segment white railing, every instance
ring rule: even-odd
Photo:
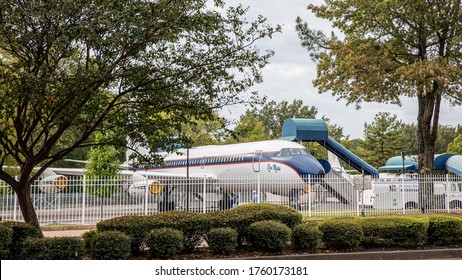
[[[416,213],[422,211],[419,202],[419,186],[433,185],[432,208],[422,210],[434,212],[447,212],[462,211],[462,177],[448,175],[425,177],[387,178],[373,179],[372,189],[356,190],[349,179],[333,174],[321,178],[311,177],[304,178],[294,177],[264,177],[257,175],[250,177],[224,177],[220,178],[196,177],[192,178],[170,177],[155,177],[135,178],[131,176],[120,176],[113,178],[95,178],[83,176],[67,176],[64,181],[48,180],[39,180],[31,187],[31,197],[41,224],[93,224],[112,217],[128,215],[149,215],[164,211],[176,210],[200,212],[216,211],[250,203],[269,203],[285,205],[297,209],[305,216],[337,216],[399,214]],[[3,221],[19,221],[23,220],[16,196],[8,185],[0,181],[0,213]]]

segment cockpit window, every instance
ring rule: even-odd
[[[287,156],[291,155],[290,150],[288,149],[282,149],[280,153],[279,152],[279,156]]]
[[[292,155],[296,155],[301,154],[299,150],[300,149],[295,148],[291,148],[290,151]]]
[[[306,149],[290,148],[283,148],[278,155],[278,156],[282,156],[299,155],[309,155],[309,153]]]

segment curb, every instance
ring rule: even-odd
[[[372,252],[363,252],[341,253],[328,253],[314,254],[292,255],[261,256],[257,257],[241,258],[247,260],[413,260],[436,259],[462,259],[462,248],[451,248],[449,249],[432,249],[414,250],[392,251],[386,251],[380,252],[376,251]]]

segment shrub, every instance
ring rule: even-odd
[[[97,225],[97,229],[100,231],[116,230],[124,233],[132,238],[132,254],[137,255],[145,249],[145,239],[149,232],[154,229],[167,227],[176,229],[182,231],[184,238],[184,248],[186,251],[190,251],[194,250],[198,243],[204,239],[206,234],[210,228],[210,223],[206,216],[201,213],[195,213],[179,211],[170,211],[168,212],[164,212],[153,215],[140,217],[141,216],[128,216],[115,218],[100,222]]]
[[[320,229],[316,226],[309,224],[301,224],[294,227],[292,237],[292,244],[293,248],[299,250],[303,250],[314,251],[319,248],[321,243],[322,237],[322,233]]]
[[[46,242],[44,238],[30,237],[26,237],[21,243],[21,251],[20,253],[21,259],[32,260],[44,260],[49,259],[47,251]]]
[[[80,238],[76,237],[54,237],[52,238],[46,238],[46,244],[47,248],[48,258],[54,260],[82,260],[84,251],[83,242]]]
[[[216,228],[209,231],[207,235],[207,241],[210,251],[214,254],[224,254],[228,255],[234,253],[236,250],[237,244],[238,234],[236,230],[231,228]]]
[[[288,247],[290,239],[291,233],[290,228],[286,225],[279,222],[273,221],[261,221],[253,223],[249,227],[249,233],[248,237],[252,248],[256,250],[276,252],[282,251]]]
[[[9,252],[9,248],[12,242],[13,230],[3,225],[0,225],[0,259],[4,260],[8,258]]]
[[[323,222],[319,227],[323,235],[322,240],[324,242],[324,246],[329,249],[338,249],[349,250],[356,249],[360,245],[363,238],[363,232],[362,228],[357,219],[351,218],[336,218],[332,219],[329,219]]]
[[[361,220],[361,224],[364,232],[363,246],[371,248],[376,247],[416,247],[425,243],[427,238],[427,233],[428,223],[425,219],[409,217],[373,217]]]
[[[445,245],[462,244],[462,219],[458,217],[448,216],[432,216],[429,218],[428,235],[428,240],[429,244],[436,245]]]
[[[121,232],[115,231],[106,231],[102,232],[99,232],[94,238],[92,249],[92,253],[91,257],[94,259],[107,260],[122,259],[126,259],[130,256],[131,248],[131,240],[129,236]]]
[[[209,213],[205,214],[210,221],[213,228],[229,227],[238,230],[238,243],[242,245],[247,238],[248,240],[249,231],[249,227],[252,223],[271,220],[280,222],[291,228],[298,224],[300,224],[302,220],[302,215],[297,211],[288,207],[280,205],[263,203],[256,204],[248,204],[227,210]]]
[[[194,250],[201,241],[205,240],[206,233],[210,230],[210,222],[203,213],[196,213],[180,211],[169,211],[149,216],[148,218],[151,229],[166,228],[170,228],[180,230],[184,237],[183,243],[185,251],[190,252]]]
[[[14,222],[8,221],[1,224],[13,230],[12,241],[10,245],[9,252],[9,259],[21,259],[26,257],[22,255],[22,246],[25,239],[29,237],[36,238],[42,238],[42,235],[39,229],[29,224],[22,222]]]
[[[98,232],[112,231],[116,231],[121,232],[125,234],[131,238],[131,255],[138,255],[143,250],[143,246],[144,238],[151,228],[148,222],[147,216],[122,216],[102,221],[97,224],[97,228]]]
[[[151,231],[148,235],[146,240],[146,244],[149,248],[148,255],[155,258],[171,258],[177,256],[183,249],[183,244],[184,238],[183,234],[180,230],[169,228],[159,228]]]
[[[84,252],[86,255],[91,256],[92,252],[93,244],[94,241],[96,236],[97,236],[98,232],[97,230],[86,231],[82,236]]]

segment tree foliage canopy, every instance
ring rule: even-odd
[[[34,213],[27,193],[30,185],[44,169],[76,149],[95,145],[90,136],[97,131],[113,131],[115,135],[127,135],[132,141],[155,151],[157,147],[169,147],[170,131],[181,131],[183,125],[211,116],[213,109],[229,104],[253,101],[256,95],[252,93],[249,101],[240,94],[262,80],[260,69],[267,64],[271,51],[262,54],[253,46],[255,41],[279,31],[279,27],[268,26],[261,16],[251,23],[244,19],[246,9],[241,6],[224,9],[223,1],[187,0],[100,0],[78,1],[62,0],[44,1],[33,0],[29,1],[2,1],[0,10],[0,164],[11,158],[20,168],[19,182],[2,170],[0,178],[10,184],[17,193],[21,190],[20,205],[27,222]],[[73,139],[57,150],[56,144],[64,139]],[[119,137],[114,137],[112,144],[121,145]],[[41,169],[33,176],[32,169],[40,165]],[[164,127],[176,128],[165,132]]]
[[[320,92],[330,92],[335,96],[344,99],[349,103],[374,102],[400,104],[402,96],[417,97],[418,109],[417,121],[419,144],[419,161],[422,173],[433,172],[434,145],[437,137],[440,105],[443,97],[453,104],[460,104],[462,100],[462,20],[462,5],[460,0],[393,0],[389,1],[347,0],[326,0],[324,5],[309,5],[308,9],[321,18],[329,20],[335,28],[341,32],[341,36],[332,35],[328,36],[311,28],[298,17],[297,28],[303,46],[307,48],[311,56],[317,63],[317,77],[314,81]]]

